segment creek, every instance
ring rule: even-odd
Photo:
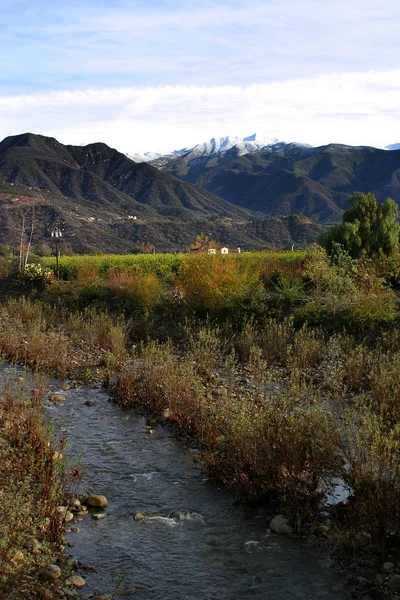
[[[196,453],[184,440],[176,438],[168,426],[153,426],[154,433],[149,435],[145,418],[131,409],[125,409],[110,402],[107,392],[94,388],[77,388],[61,393],[66,396],[65,402],[56,404],[46,400],[46,409],[53,419],[57,435],[68,436],[69,442],[65,454],[76,458],[81,455],[79,467],[84,473],[78,491],[105,495],[108,499],[105,519],[95,520],[88,515],[71,525],[80,529],[79,533],[69,533],[65,539],[74,545],[70,551],[79,562],[96,567],[96,572],[85,573],[86,587],[80,593],[81,597],[91,593],[115,593],[115,599],[130,598],[140,600],[238,600],[246,598],[281,600],[343,600],[350,597],[342,580],[329,567],[329,558],[324,550],[308,548],[302,538],[268,533],[268,514],[262,509],[247,509],[235,502],[231,494],[208,479],[206,470],[194,460]],[[151,515],[138,522],[133,519],[135,512]],[[57,382],[51,382],[51,391],[58,391]]]

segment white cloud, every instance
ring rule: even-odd
[[[171,149],[193,145],[214,136],[231,135],[247,135],[257,130],[282,140],[307,142],[316,145],[333,142],[381,146],[400,141],[400,69],[381,72],[337,74],[239,86],[178,86],[107,88],[0,97],[0,130],[4,136],[29,131],[54,136],[62,142],[76,144],[102,141],[125,152],[144,150]]]

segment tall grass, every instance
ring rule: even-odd
[[[62,463],[55,457],[50,432],[44,422],[41,405],[44,389],[36,389],[34,394],[30,397],[10,381],[5,387],[0,398],[0,451],[1,455],[0,468],[0,505],[1,509],[0,530],[0,593],[2,598],[15,598],[39,596],[44,592],[38,576],[40,569],[55,561],[53,543],[61,544],[62,539],[61,523],[57,512],[57,506],[62,504],[64,475]],[[35,549],[40,543],[40,553]]]

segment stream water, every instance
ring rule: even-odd
[[[175,437],[167,427],[157,426],[152,436],[147,432],[145,419],[108,401],[108,395],[99,389],[79,388],[63,392],[66,402],[58,404],[47,402],[47,410],[54,420],[56,432],[70,438],[66,454],[76,457],[81,456],[80,469],[85,473],[79,490],[105,495],[108,499],[107,517],[98,521],[86,516],[71,525],[81,531],[67,535],[67,541],[74,543],[71,554],[85,565],[93,565],[98,571],[84,575],[87,583],[82,594],[116,592],[115,599],[126,598],[156,600],[238,600],[244,598],[255,598],[277,600],[341,600],[349,597],[340,578],[329,568],[329,559],[323,551],[308,548],[302,539],[268,533],[268,518],[263,510],[247,510],[236,504],[229,493],[208,480],[206,471],[194,461],[193,451]],[[133,516],[137,512],[162,514],[135,521]],[[57,384],[53,382],[52,389],[57,390]],[[85,405],[90,400],[94,406]],[[3,373],[10,369],[3,367]]]

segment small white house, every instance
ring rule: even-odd
[[[208,250],[208,254],[211,255],[215,255],[216,253],[216,249],[214,248],[209,248]]]
[[[222,255],[223,254],[228,254],[229,250],[227,247],[222,247],[220,251]]]

